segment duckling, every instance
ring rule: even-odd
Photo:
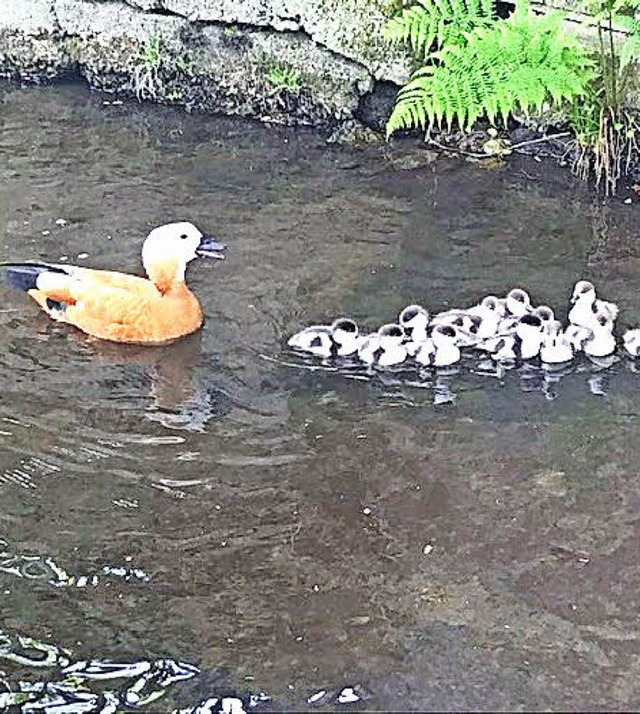
[[[594,315],[600,313],[607,315],[612,324],[618,316],[618,307],[616,304],[597,299],[595,288],[592,282],[581,280],[575,284],[572,295],[571,302],[573,306],[569,312],[568,318],[571,323],[591,328],[594,324],[595,320]]]
[[[556,319],[543,323],[543,331],[545,335],[552,336],[556,336],[561,334],[564,330],[562,322],[559,320]]]
[[[462,317],[468,314],[467,310],[456,308],[446,310],[436,314],[431,318],[431,326],[440,325],[452,325]]]
[[[408,354],[404,341],[406,336],[401,325],[391,323],[381,326],[377,332],[365,339],[358,349],[358,357],[368,365],[391,366],[404,362]]]
[[[568,362],[572,360],[574,355],[574,350],[569,340],[562,331],[548,331],[544,336],[540,349],[540,358],[543,363],[556,365]]]
[[[539,305],[533,309],[533,314],[539,317],[544,323],[549,322],[555,320],[555,314],[552,308],[546,305]]]
[[[336,354],[339,356],[348,356],[356,353],[364,338],[359,333],[359,329],[355,321],[349,318],[338,318],[331,326],[331,335],[337,346]]]
[[[468,310],[460,309],[453,309],[436,314],[431,321],[431,326],[450,326],[455,328],[457,335],[457,342],[458,346],[475,346],[479,339],[477,334],[482,321],[482,318]]]
[[[629,355],[633,357],[640,357],[640,328],[634,328],[626,331],[623,336],[623,342],[624,348]]]
[[[318,325],[310,326],[295,334],[288,341],[287,346],[322,357],[327,358],[337,356],[349,356],[358,351],[363,339],[359,334],[358,326],[353,320],[346,318],[339,318],[330,325]]]
[[[505,317],[507,314],[507,307],[505,298],[499,298],[493,295],[489,295],[484,297],[481,303],[484,307],[489,309],[495,312],[500,317]]]
[[[427,339],[427,328],[429,324],[429,313],[425,308],[416,304],[405,307],[400,313],[398,322],[402,327],[408,339],[414,342],[421,342]]]
[[[616,341],[610,329],[612,325],[607,314],[603,312],[598,312],[595,316],[595,323],[599,327],[592,327],[590,336],[584,341],[583,347],[584,353],[591,357],[606,357],[613,354],[616,348]]]
[[[532,314],[526,314],[519,319],[513,334],[499,336],[486,342],[484,346],[485,351],[490,352],[493,360],[500,361],[508,361],[533,359],[539,354],[541,345],[544,337],[542,329],[542,322],[539,317]]]
[[[616,349],[616,341],[614,336],[607,330],[591,331],[591,335],[584,343],[583,350],[589,357],[606,357],[613,354]]]
[[[593,333],[591,329],[580,325],[571,324],[565,329],[564,334],[572,346],[575,352],[579,352],[583,351],[585,342],[590,339]]]
[[[532,359],[538,355],[544,338],[543,325],[543,321],[538,315],[532,314],[526,314],[521,317],[515,329],[516,336],[519,342],[520,359]]]
[[[481,339],[487,339],[497,334],[499,321],[506,316],[506,307],[505,302],[494,296],[490,295],[483,298],[481,302],[469,308],[467,312],[471,315],[478,315],[481,319],[481,323],[478,329],[478,337]]]
[[[423,342],[414,356],[418,363],[428,366],[443,367],[451,365],[459,361],[461,357],[460,349],[456,343],[457,335],[457,330],[453,327],[449,325],[437,325],[432,329],[431,338]]]
[[[455,342],[458,347],[472,347],[478,344],[480,340],[479,335],[479,329],[482,323],[482,319],[480,316],[466,313],[461,313],[456,319],[451,322],[449,326],[454,328],[456,335]]]
[[[519,288],[515,288],[510,290],[506,297],[506,307],[508,314],[512,315],[516,317],[520,317],[532,311],[531,301],[527,292]]]
[[[483,349],[490,354],[491,359],[497,362],[511,362],[516,361],[519,357],[519,341],[515,335],[504,335],[491,338],[483,343]]]
[[[335,346],[330,333],[330,326],[322,325],[312,325],[291,336],[287,342],[288,347],[322,357],[331,357]]]
[[[512,315],[509,315],[500,320],[498,325],[497,334],[499,336],[512,336],[515,334],[516,328],[519,322],[520,318]]]

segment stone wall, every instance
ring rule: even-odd
[[[388,111],[396,85],[403,82],[409,74],[409,58],[400,50],[393,50],[380,38],[386,0],[0,0],[0,76],[36,81],[71,76],[83,76],[90,85],[103,90],[215,112],[256,117],[273,121],[324,125],[359,118],[375,126],[380,124]]]

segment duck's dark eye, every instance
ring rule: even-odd
[[[183,234],[179,237],[183,240],[186,240],[188,238],[187,234]]]

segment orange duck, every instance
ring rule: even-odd
[[[223,259],[226,246],[207,236],[190,222],[179,222],[161,226],[153,230],[145,240],[142,250],[142,260],[148,279],[124,273],[90,269],[77,266],[39,263],[4,263],[8,283],[27,292],[51,318],[74,326],[92,336],[110,341],[153,345],[165,344],[198,330],[204,321],[199,301],[184,283],[187,264],[196,257],[207,257]]]

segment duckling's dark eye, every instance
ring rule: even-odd
[[[179,237],[183,240],[186,240],[188,238],[187,234],[183,234]]]

